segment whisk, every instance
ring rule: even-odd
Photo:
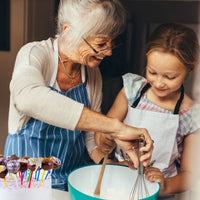
[[[144,178],[144,167],[142,162],[140,160],[139,163],[139,168],[137,170],[138,173],[137,178],[135,182],[133,187],[129,196],[129,200],[137,200],[145,198],[149,196],[149,194]],[[139,149],[143,146],[144,146],[145,141],[143,139],[139,139]],[[139,151],[139,158],[141,157],[142,153],[143,152]]]

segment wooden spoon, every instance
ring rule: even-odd
[[[105,167],[108,157],[109,154],[106,154],[104,158],[103,162],[99,176],[98,180],[94,193],[94,195],[98,195],[99,196],[100,195],[101,185],[102,180],[105,168]]]

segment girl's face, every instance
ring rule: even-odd
[[[106,37],[87,37],[89,38],[84,38],[82,43],[81,44],[75,52],[74,57],[75,62],[77,62],[81,64],[86,65],[93,68],[94,67],[98,67],[101,62],[106,56],[110,56],[112,55],[112,51],[113,43],[112,38]]]
[[[152,91],[157,97],[162,98],[170,97],[178,92],[184,80],[188,73],[188,69],[183,65],[177,57],[169,53],[166,53],[158,51],[152,51],[151,53],[147,55],[147,60],[146,77],[151,86]]]

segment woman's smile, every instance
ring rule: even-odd
[[[91,67],[98,67],[103,59],[105,58],[105,56],[103,57],[98,55],[94,56],[96,55],[89,55],[86,62],[88,62],[85,64]]]
[[[101,61],[105,58],[104,57],[94,56],[93,56],[96,60]]]

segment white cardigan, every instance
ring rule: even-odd
[[[51,37],[50,39],[39,42],[32,42],[25,45],[19,51],[17,56],[10,86],[10,97],[9,120],[9,133],[14,134],[23,128],[30,118],[31,117],[52,125],[63,128],[74,130],[80,118],[84,105],[53,91],[48,87],[55,67],[54,60],[54,51]],[[87,75],[87,90],[92,110],[100,112],[100,108],[102,99],[102,79],[99,68],[94,68],[86,67]],[[86,143],[89,154],[96,146],[94,140],[94,133],[87,133],[86,138]]]

